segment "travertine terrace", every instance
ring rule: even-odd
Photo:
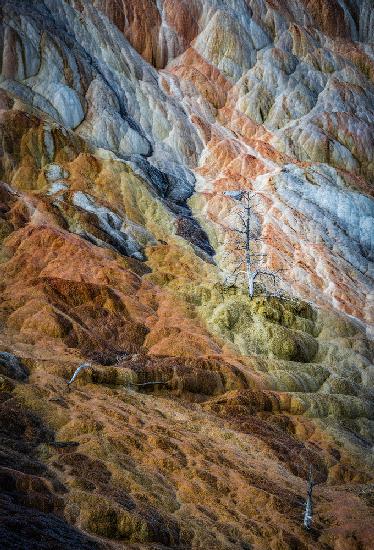
[[[371,550],[374,538],[374,377],[373,202],[374,160],[374,4],[368,0],[1,0],[0,169],[0,545],[12,550],[79,549],[138,549]],[[283,297],[266,296],[260,287],[251,301],[244,286],[229,284],[231,270],[228,235],[236,202],[231,192],[240,189],[256,192],[255,214],[269,271],[280,271]],[[302,528],[308,469],[311,464],[315,479],[312,529]],[[90,364],[68,388],[67,382],[82,362]]]

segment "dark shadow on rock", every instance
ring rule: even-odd
[[[0,352],[0,373],[10,378],[17,380],[26,380],[28,376],[28,370],[16,356],[10,353],[6,352]]]
[[[66,522],[63,517],[65,488],[37,457],[37,447],[42,443],[53,441],[53,433],[44,426],[38,417],[26,409],[9,394],[2,393],[0,401],[0,547],[9,550],[64,550],[68,549],[93,550],[106,547]]]

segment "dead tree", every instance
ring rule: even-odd
[[[259,196],[258,194],[248,191],[228,191],[224,193],[239,203],[236,208],[236,213],[237,221],[236,226],[229,229],[230,233],[229,243],[230,249],[227,254],[235,259],[235,266],[232,273],[235,285],[239,277],[243,277],[245,280],[249,297],[252,299],[254,295],[255,284],[257,280],[270,279],[275,288],[279,271],[273,271],[266,269],[266,264],[267,254],[260,252],[260,243],[264,241],[261,232],[261,228],[256,221],[254,210],[255,203]]]
[[[309,471],[309,475],[307,487],[307,497],[305,505],[304,520],[304,527],[309,530],[311,528],[313,513],[313,508],[312,495],[314,483],[312,472],[312,467],[310,464]]]

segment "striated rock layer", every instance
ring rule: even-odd
[[[2,160],[0,170],[0,533],[6,548],[141,548],[370,549],[373,538],[374,365],[373,310],[374,48],[374,9],[371,0],[224,0],[52,0],[3,0],[0,5],[1,29],[0,131]],[[242,285],[226,284],[232,268],[227,252],[235,201],[226,190],[249,189],[258,193],[255,209],[269,268],[282,270],[282,285],[289,298],[267,297],[260,292],[250,301]],[[302,524],[309,464],[315,476],[313,527],[305,531]],[[68,389],[66,383],[82,361],[91,363]]]

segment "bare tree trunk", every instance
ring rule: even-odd
[[[307,530],[311,528],[313,514],[313,510],[312,495],[314,483],[312,473],[312,467],[310,464],[309,471],[309,475],[307,491],[307,498],[305,506],[304,519],[304,526]]]
[[[251,261],[250,240],[250,211],[248,205],[246,209],[245,232],[245,239],[246,237],[245,246],[245,255],[246,271],[248,291],[249,296],[252,300],[254,293],[254,285],[255,277],[252,271]]]
[[[252,300],[254,293],[254,280],[250,273],[248,276],[248,290],[249,296]]]
[[[247,281],[248,293],[250,298],[253,298],[254,290],[254,279],[253,274],[251,271],[251,267],[250,254],[249,250],[246,250],[246,273]]]
[[[250,298],[252,299],[254,295],[254,285],[258,272],[257,270],[253,272],[250,271],[247,265],[247,279],[248,293]]]

